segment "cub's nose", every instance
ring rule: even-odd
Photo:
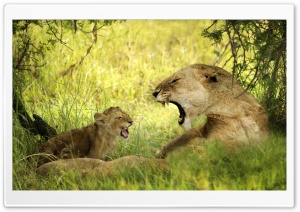
[[[151,94],[156,98],[159,93],[158,91],[155,91]]]

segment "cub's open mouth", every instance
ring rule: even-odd
[[[171,101],[169,102],[177,106],[178,109],[180,114],[178,120],[178,124],[181,125],[184,123],[186,114],[182,106],[178,103],[174,101]]]
[[[127,137],[128,139],[129,133],[127,128],[122,128],[121,132],[120,133],[121,136],[126,139]]]

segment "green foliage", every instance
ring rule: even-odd
[[[233,61],[232,68],[232,72],[235,78],[249,91],[258,97],[264,105],[269,115],[270,119],[271,128],[277,131],[286,132],[286,20],[231,20],[229,21],[215,21],[207,28],[201,34],[215,42],[215,45],[222,47],[222,54],[215,49],[215,54],[219,57],[216,63],[226,65],[229,61]],[[223,45],[224,36],[228,39],[227,44]]]
[[[178,113],[177,107],[170,105],[167,109],[155,102],[151,94],[157,83],[174,72],[187,65],[194,63],[211,64],[223,55],[222,48],[212,45],[209,40],[200,36],[200,32],[212,24],[208,21],[158,21],[152,20],[102,21],[41,20],[37,21],[14,21],[14,41],[13,45],[14,55],[14,89],[18,91],[29,114],[37,113],[60,133],[64,131],[85,126],[92,123],[94,112],[101,112],[111,106],[119,106],[130,114],[134,121],[133,126],[129,128],[130,136],[127,140],[121,140],[111,159],[129,155],[140,155],[154,158],[154,151],[184,131],[177,125]],[[214,190],[275,190],[286,190],[285,137],[280,135],[272,137],[267,143],[252,147],[243,147],[233,152],[221,143],[213,142],[195,149],[183,148],[171,154],[167,159],[171,166],[171,173],[160,173],[140,168],[133,172],[124,171],[119,177],[114,178],[104,177],[84,176],[80,173],[66,173],[60,176],[51,175],[45,178],[35,175],[36,158],[35,154],[39,146],[45,140],[37,136],[33,136],[22,128],[14,113],[13,134],[13,189],[18,190]],[[224,47],[228,41],[223,37],[219,44]],[[262,94],[260,88],[255,87],[252,92]],[[229,61],[225,68],[226,70],[232,65]],[[28,41],[27,49],[23,49]],[[202,117],[197,121],[203,121]]]

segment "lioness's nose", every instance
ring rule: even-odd
[[[156,98],[159,93],[158,91],[155,91],[151,94]]]

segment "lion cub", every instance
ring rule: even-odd
[[[104,160],[110,155],[117,145],[119,135],[126,139],[129,134],[128,129],[132,124],[133,122],[130,116],[119,107],[111,107],[102,113],[97,113],[94,115],[95,123],[91,125],[78,129],[74,129],[70,131],[60,134],[50,139],[39,148],[39,153],[43,153],[40,157],[38,163],[38,167],[45,163],[62,158],[69,158],[73,157],[76,158],[81,157],[96,158]]]

